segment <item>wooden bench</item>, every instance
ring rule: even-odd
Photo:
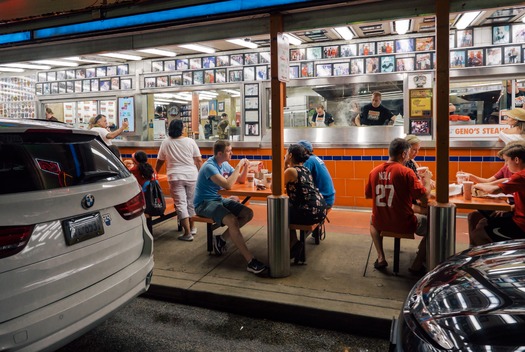
[[[192,221],[197,222],[206,223],[207,227],[207,250],[210,254],[213,250],[213,231],[218,228],[223,226],[222,224],[218,224],[211,218],[204,217],[196,215],[192,217],[191,218]]]
[[[399,271],[399,266],[400,246],[400,240],[403,239],[413,239],[415,238],[413,233],[409,234],[398,233],[387,231],[382,231],[381,234],[382,237],[393,237],[394,239],[394,266],[393,271],[395,275],[397,275]]]
[[[294,264],[298,264],[299,262],[304,263],[306,262],[305,245],[306,238],[311,234],[325,221],[330,222],[328,218],[328,214],[330,213],[331,209],[330,207],[327,211],[327,216],[323,222],[310,225],[289,224],[289,230],[300,230],[300,236],[299,240],[301,243],[303,248],[302,253],[300,258],[294,258]],[[315,238],[315,243],[316,245],[320,244],[320,240],[321,240],[320,236]]]

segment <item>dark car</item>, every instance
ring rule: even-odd
[[[475,247],[464,251],[450,258],[423,277],[413,288],[409,294],[398,320],[394,320],[391,341],[391,351],[489,351],[493,352],[508,351],[525,351],[525,240],[516,240]]]

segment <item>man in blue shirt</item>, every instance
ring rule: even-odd
[[[235,183],[245,183],[249,163],[248,159],[241,159],[235,169],[229,164],[232,154],[231,142],[224,140],[217,140],[213,146],[214,155],[204,163],[199,172],[195,190],[194,202],[196,214],[200,216],[211,218],[218,224],[225,224],[228,228],[222,235],[214,236],[213,245],[215,254],[220,255],[226,251],[226,239],[230,238],[248,263],[247,271],[257,274],[261,273],[267,269],[265,265],[257,260],[248,249],[245,242],[240,229],[253,218],[253,211],[236,200],[229,198],[224,198],[217,192],[222,188],[230,190]]]

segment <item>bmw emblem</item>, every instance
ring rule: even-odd
[[[88,194],[84,196],[81,202],[81,206],[85,209],[89,209],[90,208],[94,205],[95,201],[94,195]]]

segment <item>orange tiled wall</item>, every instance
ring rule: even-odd
[[[316,148],[314,153],[323,159],[332,176],[336,190],[336,200],[335,205],[339,206],[362,207],[371,207],[371,200],[365,199],[364,194],[364,189],[370,170],[388,159],[388,148]],[[498,150],[494,149],[459,149],[450,151],[449,181],[454,182],[456,172],[461,170],[485,177],[489,177],[493,175],[503,166],[503,162],[496,157]],[[271,150],[255,148],[234,148],[234,157],[246,157],[252,159],[262,160],[264,167],[271,171]],[[426,149],[422,148],[416,160],[421,165],[428,166],[433,174],[437,174],[435,158],[435,149]],[[159,150],[155,148],[140,148],[149,155],[151,164],[155,166],[155,159]],[[122,147],[120,149],[124,159],[129,158],[137,148]],[[212,154],[211,148],[201,148],[201,152],[206,158]],[[236,165],[237,160],[233,160],[231,164]]]

